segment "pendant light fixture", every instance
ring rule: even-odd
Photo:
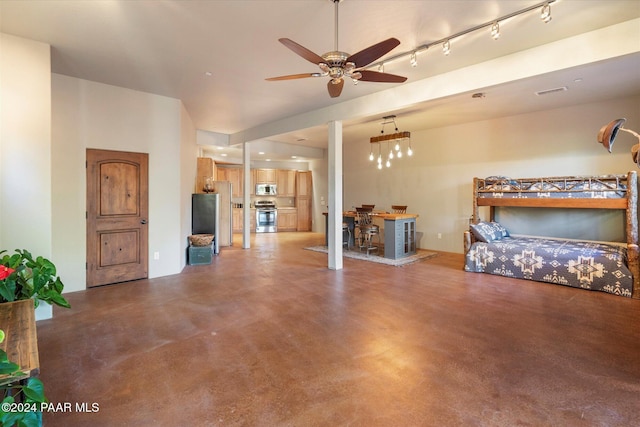
[[[413,153],[411,146],[410,132],[406,131],[400,132],[395,121],[396,115],[383,116],[382,128],[379,136],[370,137],[370,151],[369,160],[373,162],[373,144],[378,144],[378,152],[377,165],[378,169],[382,169],[382,144],[386,142],[387,146],[387,159],[385,165],[387,168],[391,167],[391,161],[395,158],[401,159],[403,157],[402,146],[405,142],[408,146],[406,153],[410,157]],[[384,129],[386,124],[393,124],[395,132],[390,134],[385,134]]]

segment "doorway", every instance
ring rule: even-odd
[[[87,195],[87,255],[87,287],[91,287],[139,279],[148,277],[148,154],[105,150],[87,149],[86,153]]]

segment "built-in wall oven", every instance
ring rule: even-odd
[[[256,232],[260,233],[269,232],[277,232],[277,210],[275,202],[271,200],[260,200],[255,202],[256,214]]]

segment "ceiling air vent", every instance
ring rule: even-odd
[[[539,96],[547,95],[549,94],[559,92],[566,91],[569,89],[565,86],[560,87],[544,90],[538,91],[534,93]]]

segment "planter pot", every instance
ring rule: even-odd
[[[35,321],[50,319],[53,317],[53,310],[52,305],[45,301],[39,300],[39,304],[37,308],[35,308]]]

